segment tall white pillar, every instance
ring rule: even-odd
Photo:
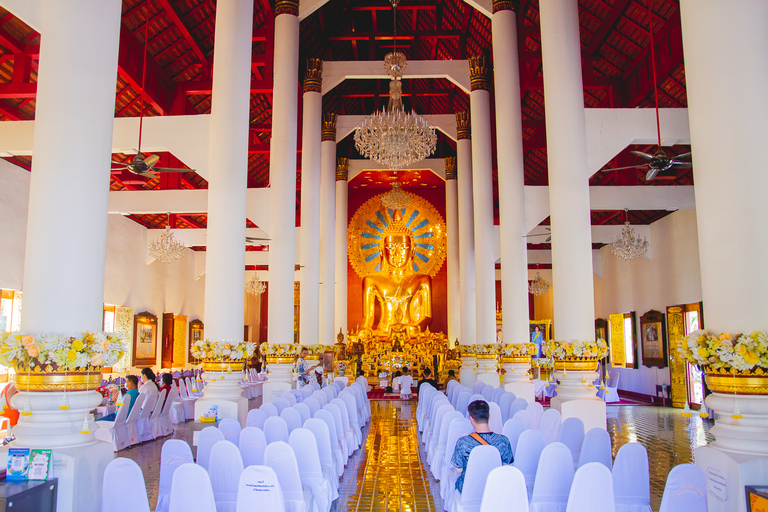
[[[557,338],[561,340],[593,340],[595,336],[594,323],[594,299],[589,191],[586,164],[586,139],[579,31],[578,0],[540,0],[541,28],[548,162],[550,210],[552,230],[552,250],[554,313],[557,329]]]
[[[348,176],[349,160],[345,158],[338,158],[336,169],[336,198],[335,221],[335,321],[334,333],[340,331],[346,335],[348,330],[347,321],[347,230],[348,208]]]
[[[456,157],[445,158],[446,208],[447,288],[447,306],[448,320],[447,325],[449,345],[459,338],[461,323],[460,300],[459,243],[459,219]]]
[[[321,134],[322,114],[322,60],[309,58],[304,83],[302,142],[300,260],[302,267],[300,273],[301,278],[300,293],[300,318],[299,333],[301,345],[315,345],[319,344],[320,252]]]
[[[275,6],[274,57],[273,61],[274,69],[272,136],[270,143],[270,228],[268,322],[268,342],[275,344],[292,344],[294,335],[295,224],[296,184],[297,114],[298,61],[299,39],[298,0],[278,0]]]
[[[457,128],[457,181],[459,248],[460,310],[461,321],[459,343],[468,346],[476,343],[476,310],[474,225],[472,167],[472,149],[470,116],[468,112],[456,112]],[[476,361],[474,357],[462,357],[462,366],[460,372],[461,384],[469,386],[473,385],[476,378],[475,373]]]
[[[496,342],[495,304],[495,261],[493,257],[493,237],[494,229],[491,138],[489,83],[487,79],[488,67],[484,54],[469,58],[471,84],[470,107],[472,130],[472,167],[474,226],[476,304],[476,344],[491,344]]]
[[[524,182],[524,164],[517,36],[516,2],[505,0],[493,0],[492,31],[495,90],[504,92],[495,96],[498,173],[500,232],[502,319],[503,339],[505,343],[521,343],[529,341],[529,317],[527,251],[525,221]]]
[[[335,280],[335,213],[336,204],[335,193],[336,141],[336,125],[337,115],[333,113],[326,113],[323,119],[321,134],[320,181],[320,255],[319,338],[320,344],[331,345],[335,343],[334,320]]]

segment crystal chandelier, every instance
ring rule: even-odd
[[[266,289],[266,283],[259,279],[258,273],[254,273],[249,281],[245,284],[245,291],[254,297],[258,296],[263,293]]]
[[[387,208],[393,210],[399,210],[406,207],[411,201],[411,197],[402,190],[400,182],[396,181],[392,184],[392,189],[381,197],[381,203]]]
[[[529,285],[529,293],[530,293],[537,297],[545,294],[550,290],[551,284],[542,277],[538,271],[535,278]]]
[[[641,238],[636,234],[634,229],[630,225],[628,218],[628,212],[625,210],[626,219],[620,235],[617,239],[611,241],[611,250],[612,254],[627,261],[630,261],[646,253],[649,243],[645,237]]]
[[[159,238],[149,242],[149,254],[154,258],[159,260],[167,265],[183,256],[185,248],[184,244],[177,240],[171,231],[170,224],[170,214],[168,214],[168,221],[165,229]]]

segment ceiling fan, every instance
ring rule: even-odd
[[[544,228],[547,232],[546,233],[542,233],[523,236],[526,238],[531,237],[536,237],[545,236],[547,237],[544,243],[548,243],[551,242],[552,237],[551,232],[551,227],[548,226],[544,226]]]
[[[268,241],[272,240],[268,238],[264,238],[252,237],[246,236],[245,238],[246,244],[251,245],[268,245],[266,244],[261,244],[257,242],[264,241]]]

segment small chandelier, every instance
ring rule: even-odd
[[[625,208],[626,219],[620,235],[616,240],[612,239],[610,245],[612,254],[627,261],[631,261],[636,258],[646,253],[649,246],[649,243],[645,237],[641,238],[636,234],[634,229],[630,225],[628,218],[628,212]]]
[[[534,296],[538,297],[545,294],[549,291],[551,285],[548,281],[544,280],[538,271],[535,278],[529,285],[529,293],[533,294]]]
[[[402,190],[400,182],[396,181],[392,184],[392,189],[381,197],[381,203],[387,208],[393,210],[399,210],[406,207],[412,200],[411,196]]]
[[[168,221],[164,231],[158,239],[150,241],[148,249],[151,256],[167,265],[180,258],[184,255],[185,248],[184,244],[177,240],[171,231],[170,224],[170,215],[168,212]]]
[[[261,295],[266,289],[266,283],[259,279],[258,273],[254,273],[249,281],[245,284],[245,291],[249,294],[255,297]]]

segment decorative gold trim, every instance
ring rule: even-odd
[[[562,371],[596,371],[597,369],[598,359],[590,359],[572,358],[574,359],[562,360],[555,360],[554,364],[555,370]]]
[[[497,359],[498,355],[494,354],[477,354],[475,355],[476,359],[482,360]]]
[[[215,372],[242,371],[245,367],[245,360],[233,361],[205,361],[205,359],[202,363],[202,368],[204,371]]]
[[[768,375],[738,375],[740,374],[732,375],[712,374],[709,369],[706,369],[705,377],[707,385],[711,391],[726,394],[751,395],[768,395]]]
[[[307,59],[307,66],[303,86],[304,93],[311,92],[315,92],[322,93],[322,76],[323,60],[318,58]]]
[[[457,129],[457,140],[467,139],[471,139],[471,122],[470,113],[467,111],[461,111],[456,113]]]
[[[764,370],[763,368],[757,367],[751,370],[737,370],[730,368],[713,368],[708,366],[704,368],[704,372],[708,375],[730,376],[731,377],[735,375],[738,376],[752,377],[757,376],[757,377],[768,376],[768,371]]]
[[[294,362],[294,358],[290,357],[279,357],[269,356],[265,359],[267,359],[267,363],[278,364],[290,364]]]
[[[500,11],[508,10],[515,12],[517,11],[518,4],[517,0],[492,0],[492,11],[494,14]]]
[[[337,158],[336,177],[336,181],[348,181],[349,160],[348,158]]]
[[[449,180],[456,180],[457,176],[456,157],[447,157],[444,159],[445,163],[445,177],[446,181]]]
[[[82,391],[96,390],[101,386],[102,378],[101,368],[99,371],[94,373],[78,372],[56,373],[17,373],[15,376],[15,385],[18,391],[43,392]]]
[[[471,91],[480,90],[489,90],[488,73],[488,63],[485,55],[481,54],[469,57]]]
[[[526,363],[530,364],[533,356],[501,356],[501,363]]]
[[[336,142],[336,132],[337,114],[333,113],[326,113],[323,118],[323,121],[321,131],[321,141],[327,141]]]
[[[277,0],[274,7],[275,16],[282,14],[290,14],[298,17],[299,13],[299,0]]]

